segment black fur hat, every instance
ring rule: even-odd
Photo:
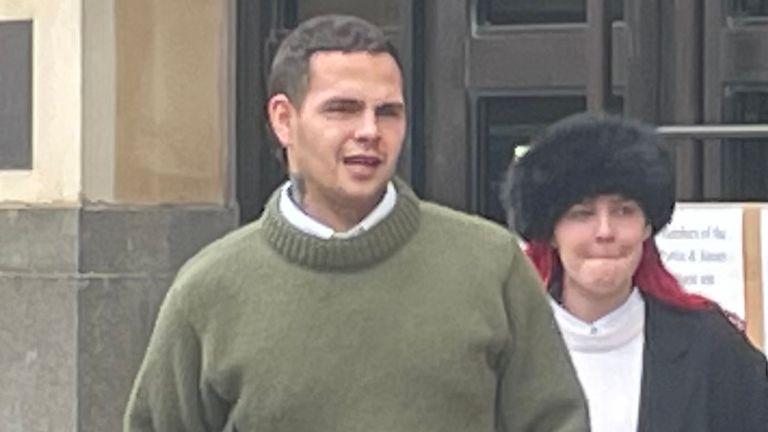
[[[502,192],[502,199],[507,209],[509,226],[526,240],[550,241],[556,222],[568,208],[584,199],[603,194],[618,194],[638,202],[655,234],[669,222],[675,205],[675,176],[669,156],[661,146],[660,137],[647,125],[617,117],[578,114],[562,120],[547,128],[524,155],[510,166]]]

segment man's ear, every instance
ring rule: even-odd
[[[293,105],[285,94],[277,94],[269,99],[267,107],[270,125],[278,140],[283,147],[290,146],[292,139],[292,126],[296,111]]]

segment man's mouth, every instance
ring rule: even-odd
[[[382,162],[380,158],[371,156],[352,156],[346,157],[343,160],[344,163],[350,165],[361,165],[369,167],[375,167],[381,164]]]

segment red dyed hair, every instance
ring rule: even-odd
[[[686,292],[680,283],[664,266],[653,238],[650,238],[643,243],[643,250],[639,265],[633,276],[633,282],[643,294],[649,295],[671,305],[690,310],[715,309],[720,309],[714,302],[702,296]],[[562,264],[555,248],[548,242],[537,240],[533,240],[526,245],[525,250],[546,285],[549,286],[553,274],[562,274]]]

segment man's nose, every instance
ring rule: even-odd
[[[380,131],[379,130],[378,119],[375,110],[367,110],[362,113],[359,123],[355,132],[355,138],[358,142],[365,143],[374,143],[378,140]]]

